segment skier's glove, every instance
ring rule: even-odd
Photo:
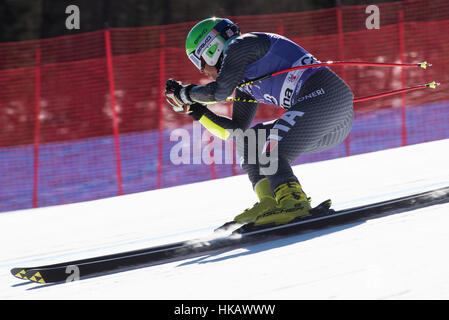
[[[167,101],[172,107],[175,112],[182,113],[188,113],[189,109],[189,105],[195,103],[190,99],[189,92],[194,85],[192,84],[186,85],[181,82],[177,81],[173,79],[168,79],[166,83],[165,90],[165,96]]]
[[[208,109],[207,108],[205,105],[199,103],[195,103],[193,104],[188,106],[187,114],[193,118],[193,119],[198,121],[204,114]]]

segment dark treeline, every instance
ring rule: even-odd
[[[223,1],[185,0],[0,0],[0,42],[18,41],[45,38],[90,31],[102,29],[106,27],[133,27],[170,24],[188,21],[194,21],[213,16],[255,15],[259,14],[282,13],[329,8],[339,5],[349,5],[379,3],[398,0],[259,0],[227,0]],[[80,10],[80,29],[66,30],[65,21],[68,16],[65,12],[68,5],[77,5]]]

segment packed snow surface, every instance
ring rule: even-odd
[[[255,203],[257,199],[246,176],[242,175],[228,178],[80,203],[11,212],[0,213],[0,299],[300,299],[449,299],[449,203],[345,225],[225,252],[64,284],[41,285],[14,278],[9,271],[13,267],[26,267],[66,261],[136,249],[183,240],[210,236],[213,229]],[[332,199],[334,208],[338,210],[449,186],[449,139],[326,161],[296,166],[294,170],[307,194],[315,205],[328,198]]]

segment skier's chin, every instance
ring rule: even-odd
[[[206,72],[207,77],[212,80],[214,81],[216,80],[218,75],[216,74],[218,73],[212,73]]]
[[[217,79],[218,75],[218,71],[216,67],[214,66],[212,66],[206,65],[204,69],[203,70],[207,77],[214,81]]]

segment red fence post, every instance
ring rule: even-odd
[[[211,170],[211,179],[215,179],[217,178],[215,164],[215,157],[214,148],[212,148],[209,153],[209,157],[211,160],[211,166],[210,164]],[[211,134],[209,134],[208,145],[213,144],[214,139],[217,139]]]
[[[401,8],[398,13],[398,28],[399,34],[400,56],[400,63],[405,63],[405,49],[404,28],[404,22],[403,24],[404,16],[404,12]],[[401,136],[402,146],[407,145],[407,139],[406,116],[406,98],[405,93],[401,93],[401,124],[402,122]],[[401,85],[404,89],[405,85],[405,72],[403,68],[401,68]]]
[[[157,187],[158,189],[162,187],[162,174],[163,150],[163,125],[164,113],[163,115],[164,97],[163,93],[165,86],[165,35],[165,31],[161,30],[160,35],[160,44],[159,67],[159,79],[160,85],[159,92],[158,115],[159,113],[158,122],[159,137],[158,144],[158,153],[157,176]]]
[[[336,8],[337,23],[338,37],[338,52],[340,62],[345,60],[344,53],[344,42],[343,21],[341,5],[338,5]],[[345,144],[346,156],[350,156],[351,155],[350,144],[351,139],[350,138],[350,133],[347,138],[345,140]],[[342,67],[341,72],[341,78],[346,81],[346,74],[345,69],[346,68]]]
[[[236,162],[236,149],[233,140],[229,142],[230,144],[230,149],[232,150],[232,154],[231,158],[232,162],[231,167],[233,176],[237,175]],[[231,118],[232,118],[232,104],[228,104],[228,117]],[[227,150],[226,147],[226,141],[225,144],[225,151]]]
[[[36,49],[35,72],[35,120],[34,143],[34,173],[33,196],[33,208],[36,208],[38,205],[38,188],[39,166],[39,152],[40,130],[40,106],[41,84],[41,52],[39,43]]]
[[[105,37],[106,55],[108,78],[109,84],[110,100],[110,104],[112,116],[115,147],[116,164],[117,176],[118,194],[121,195],[123,194],[122,183],[122,173],[120,153],[119,136],[119,132],[118,123],[116,102],[115,95],[115,90],[113,68],[112,54],[110,37],[110,33],[109,29],[105,29]]]
[[[282,22],[281,21],[278,27],[278,34],[284,36],[284,26]],[[284,115],[285,110],[283,108],[279,107],[277,109],[277,116],[278,118],[282,117],[283,113]]]

